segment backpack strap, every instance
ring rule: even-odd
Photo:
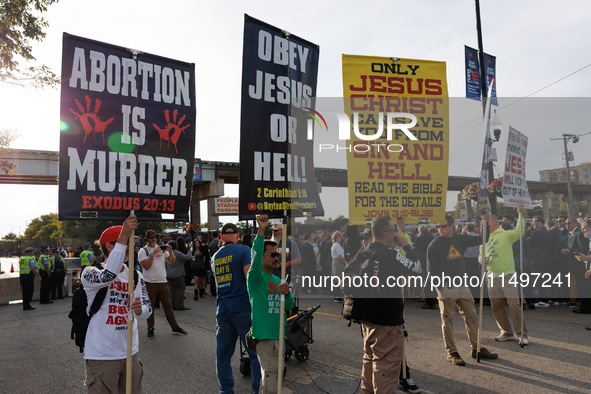
[[[92,304],[90,310],[89,317],[91,317],[98,312],[106,296],[108,289],[109,286],[105,286],[98,291]]]

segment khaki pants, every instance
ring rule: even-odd
[[[148,294],[153,310],[153,312],[147,320],[148,328],[154,328],[154,310],[155,301],[158,296],[165,313],[166,318],[171,328],[174,329],[178,327],[172,307],[170,296],[170,290],[167,283],[154,283],[146,282],[146,287]]]
[[[398,383],[402,360],[404,352],[404,337],[402,325],[394,326],[383,326],[365,322],[362,325],[364,344],[363,366],[361,382],[362,394],[370,394],[395,393]]]
[[[120,392],[121,394],[126,392],[126,359],[120,360],[85,360],[87,392],[91,394],[108,394]],[[139,359],[137,352],[132,358],[132,385],[131,392],[135,394],[142,392],[142,387],[143,365]]]
[[[445,289],[439,295],[439,302],[442,324],[442,330],[445,347],[448,354],[457,352],[454,335],[454,328],[453,323],[455,315],[455,307],[457,306],[461,316],[464,320],[468,337],[470,342],[471,350],[477,350],[478,321],[476,311],[474,307],[474,301],[468,288],[462,287],[461,288]]]
[[[266,340],[262,340],[257,343],[256,350],[261,369],[262,378],[261,376],[259,394],[273,394],[277,393],[278,375],[279,340],[268,339]]]
[[[513,336],[513,332],[511,328],[511,324],[508,317],[507,309],[505,305],[505,299],[507,300],[509,312],[518,337],[521,337],[521,317],[523,312],[518,293],[518,288],[513,284],[508,283],[513,274],[509,274],[504,276],[504,284],[501,278],[494,278],[491,284],[491,278],[487,278],[487,284],[491,303],[492,311],[502,335]],[[528,338],[527,329],[524,319],[523,326],[524,338]]]

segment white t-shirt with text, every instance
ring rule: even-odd
[[[102,269],[92,266],[85,269],[81,279],[87,294],[88,303],[87,315],[98,291],[102,288],[109,286],[105,298],[98,312],[91,318],[86,336],[84,350],[84,358],[92,360],[118,360],[125,359],[127,355],[127,342],[128,268],[122,264],[125,257],[126,246],[121,244],[117,243],[108,258]],[[145,320],[151,315],[152,309],[142,274],[138,272],[138,282],[133,291],[133,297],[140,297],[142,304],[142,314],[134,316],[132,342],[132,354],[138,353],[138,347],[137,319]],[[123,265],[123,272],[119,272]]]
[[[169,254],[167,251],[162,251],[155,254],[153,260],[152,266],[148,269],[144,268],[143,270],[143,274],[146,282],[151,283],[167,283],[166,272],[166,258],[168,258]],[[144,260],[149,258],[149,255],[157,248],[153,248],[146,246],[140,250],[138,254],[138,258],[140,262]]]

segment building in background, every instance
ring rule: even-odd
[[[584,162],[579,165],[575,166],[570,166],[571,183],[579,184],[591,184],[591,162]],[[551,182],[556,183],[563,182],[567,182],[566,175],[566,168],[560,168],[556,169],[543,170],[539,171],[540,177],[540,181]]]

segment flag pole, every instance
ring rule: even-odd
[[[405,342],[403,339],[403,344],[402,348],[403,352],[402,365],[402,377],[405,382],[407,378],[406,369],[406,362],[407,364],[406,355],[406,351]],[[403,331],[405,339],[408,340],[407,337],[407,333],[406,328],[404,323],[403,325]],[[402,300],[404,304],[404,290],[402,294]],[[403,321],[405,318],[405,311],[403,308]]]
[[[522,224],[522,213],[519,211],[518,224],[520,227],[520,273],[523,273],[523,241],[524,227]],[[522,286],[521,291],[521,303],[520,307],[521,311],[520,332],[521,332],[520,343],[521,348],[525,347],[524,346],[524,332],[523,334],[524,316],[523,310],[524,304],[524,292]]]
[[[277,393],[281,394],[282,390],[282,385],[284,362],[284,328],[285,300],[285,296],[281,294],[280,313],[279,335],[278,360],[278,380]],[[287,256],[286,252],[287,248],[287,211],[284,211],[283,220],[282,241],[281,260],[281,284],[285,283],[286,271],[286,260]]]
[[[480,287],[480,297],[478,323],[477,346],[477,362],[480,362],[481,337],[482,319],[485,271],[486,257],[487,224],[488,220],[484,218],[488,215],[488,183],[490,166],[489,165],[490,133],[490,98],[495,79],[492,79],[489,86],[487,97],[483,97],[485,105],[484,117],[484,146],[482,167],[478,198],[478,209],[477,214],[483,214],[481,227],[482,243]]]
[[[133,331],[133,310],[131,306],[133,299],[135,263],[134,259],[135,229],[133,229],[128,242],[128,305],[127,328],[127,347],[126,370],[126,394],[131,394],[132,378],[132,353]],[[130,214],[134,215],[134,210],[131,210]]]
[[[480,362],[481,336],[482,320],[483,304],[484,286],[485,280],[484,282],[486,259],[486,242],[487,224],[483,218],[481,228],[481,233],[483,241],[481,251],[482,249],[481,270],[481,274],[480,299],[479,306],[478,323],[477,346],[477,362]]]

